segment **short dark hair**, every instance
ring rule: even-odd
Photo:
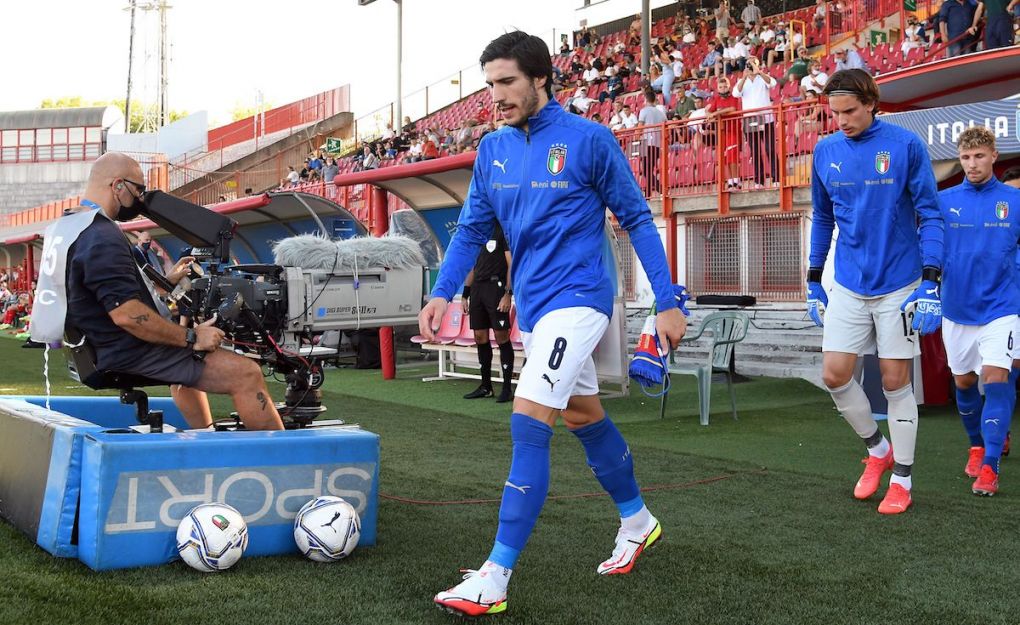
[[[837,71],[828,80],[823,90],[823,94],[829,97],[833,95],[854,95],[866,106],[870,106],[873,115],[878,113],[880,97],[879,87],[873,77],[863,70],[855,68]]]
[[[1005,183],[1015,180],[1020,179],[1020,167],[1012,167],[1003,173],[1001,181]]]
[[[493,40],[487,45],[478,61],[484,70],[484,64],[497,59],[515,60],[519,68],[526,76],[534,79],[546,77],[545,89],[549,97],[553,96],[552,86],[553,80],[552,62],[549,50],[545,42],[539,37],[528,34],[522,31],[515,31],[504,34]]]

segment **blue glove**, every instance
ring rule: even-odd
[[[814,323],[819,327],[823,327],[822,313],[828,304],[828,298],[826,293],[822,286],[819,282],[807,282],[807,310],[808,314]]]
[[[914,306],[912,328],[921,335],[931,334],[941,326],[942,313],[938,282],[923,280],[919,286],[903,303],[900,308],[904,313],[909,306]]]

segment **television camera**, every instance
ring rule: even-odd
[[[378,257],[360,265],[355,258],[353,269],[339,268],[335,259],[331,267],[306,268],[273,264],[230,264],[230,245],[238,225],[232,218],[158,191],[146,194],[144,215],[192,247],[191,255],[206,268],[193,264],[191,274],[174,286],[149,266],[145,273],[176,302],[182,315],[189,315],[198,324],[214,317],[238,353],[257,360],[273,374],[283,375],[288,386],[283,404],[278,406],[282,418],[304,426],[322,412],[321,387],[324,381],[323,362],[338,352],[315,344],[324,332],[415,324],[423,301],[425,272],[423,263],[407,262],[406,258],[379,267]]]

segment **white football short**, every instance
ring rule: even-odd
[[[1009,315],[994,320],[984,325],[965,325],[943,318],[942,331],[949,367],[954,375],[962,375],[973,372],[980,374],[982,366],[992,366],[1010,370],[1015,353],[1014,344],[1017,339],[1018,315]]]
[[[855,293],[836,283],[829,293],[829,303],[825,310],[822,351],[842,352],[860,355],[874,353],[883,359],[912,359],[920,353],[919,337],[911,326],[914,314],[910,311],[901,313],[900,307],[906,298],[916,290],[919,281],[891,293],[879,296],[867,297]]]
[[[592,355],[608,326],[609,320],[605,314],[588,307],[573,307],[551,311],[540,318],[530,333],[522,333],[526,359],[517,384],[515,395],[548,407],[564,410],[573,395],[596,395],[599,391],[596,369]]]

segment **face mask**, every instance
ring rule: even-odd
[[[129,221],[139,216],[146,206],[142,199],[136,197],[130,206],[121,206],[115,220],[123,222]]]
[[[727,97],[730,95],[730,91],[728,90],[724,91],[720,90],[719,93],[720,97]]]
[[[151,242],[146,242],[141,244],[141,249],[145,251],[149,251],[151,247]]]
[[[121,204],[115,219],[118,221],[124,222],[129,221],[139,216],[146,207],[145,203],[142,198],[137,197],[132,194],[133,200],[131,204],[127,206]],[[115,193],[118,204],[120,204],[119,196]]]

